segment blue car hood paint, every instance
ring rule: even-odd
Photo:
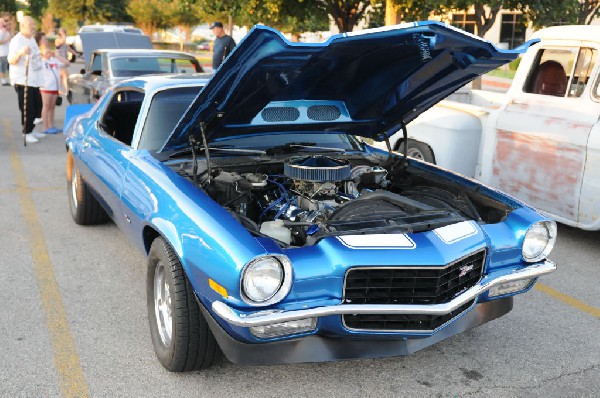
[[[162,150],[180,149],[187,146],[191,135],[200,139],[202,124],[208,143],[222,138],[249,134],[306,131],[341,132],[378,139],[396,132],[402,121],[408,123],[420,114],[474,78],[515,59],[529,47],[529,42],[514,50],[506,51],[499,50],[490,42],[438,22],[426,21],[332,36],[327,42],[315,44],[288,42],[278,31],[262,26],[255,26],[233,51],[187,110]]]

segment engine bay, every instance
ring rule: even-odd
[[[282,158],[254,159],[247,157],[212,158],[213,170],[200,166],[204,171],[197,176],[188,162],[172,166],[178,173],[191,179],[244,226],[253,235],[270,237],[283,247],[297,247],[314,244],[323,237],[349,234],[406,233],[426,231],[467,220],[489,223],[500,222],[513,210],[507,205],[438,175],[397,162],[393,163],[380,156],[363,157],[355,155],[344,155],[300,154]]]

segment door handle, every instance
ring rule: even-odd
[[[527,102],[523,100],[513,99],[511,102],[511,104],[520,105],[527,105]]]

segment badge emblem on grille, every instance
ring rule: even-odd
[[[472,270],[473,270],[474,266],[471,264],[463,266],[460,268],[459,277],[463,277],[464,276],[469,272]]]

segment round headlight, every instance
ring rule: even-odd
[[[242,289],[242,297],[248,304],[255,305],[269,305],[277,302],[284,298],[290,290],[291,284],[291,266],[289,260],[284,257],[265,256],[251,261],[245,268],[242,275],[241,285]]]
[[[523,243],[522,254],[525,261],[530,262],[536,262],[546,258],[553,248],[556,240],[557,229],[555,221],[543,221],[533,224],[527,231]]]

